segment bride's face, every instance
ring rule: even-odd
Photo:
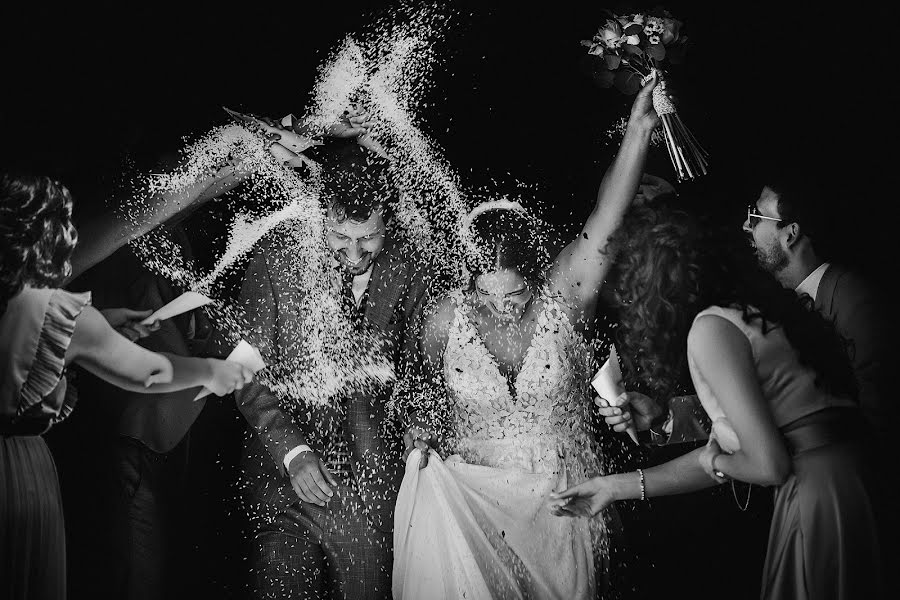
[[[504,321],[517,321],[521,319],[532,297],[531,289],[525,279],[516,270],[504,268],[480,275],[475,282],[475,288],[477,296],[483,305],[487,307],[492,314]]]

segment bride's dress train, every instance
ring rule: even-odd
[[[467,598],[595,598],[595,563],[606,556],[606,533],[602,519],[561,519],[550,514],[547,507],[549,493],[600,473],[599,455],[591,429],[589,382],[591,363],[589,350],[556,300],[545,294],[535,333],[514,386],[515,395],[471,322],[466,298],[459,292],[454,294],[456,307],[444,358],[444,375],[454,423],[453,455],[443,461],[432,451],[427,468],[419,471],[419,450],[410,455],[395,511],[393,592],[396,599]]]

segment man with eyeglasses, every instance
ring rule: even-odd
[[[890,431],[896,424],[896,409],[889,401],[889,370],[897,363],[892,334],[894,321],[878,294],[857,274],[843,266],[825,261],[817,249],[825,244],[819,221],[822,215],[821,207],[812,203],[821,196],[790,180],[772,177],[762,190],[756,202],[749,205],[743,227],[755,251],[760,265],[784,286],[811,297],[817,310],[834,325],[837,332],[848,344],[848,354],[857,379],[859,404],[881,451],[891,447]],[[682,425],[691,419],[666,413],[651,399],[630,398],[629,408],[601,407],[600,412],[616,431],[624,431],[633,421],[639,430],[647,428],[649,423],[669,418],[667,423],[680,420]],[[664,441],[667,436],[657,436]]]
[[[843,266],[825,261],[819,250],[825,241],[817,222],[822,216],[822,207],[813,204],[813,198],[819,197],[786,178],[780,181],[773,177],[763,188],[756,202],[750,205],[743,226],[755,250],[760,265],[786,287],[813,298],[815,308],[834,324],[837,333],[848,342],[848,353],[857,378],[860,407],[882,447],[888,448],[889,430],[896,426],[893,407],[889,407],[887,370],[893,367],[893,345],[888,326],[892,321],[877,293],[857,274]]]

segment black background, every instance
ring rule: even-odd
[[[225,122],[222,105],[269,115],[302,114],[318,66],[345,33],[358,30],[392,3],[343,1],[310,4],[252,5],[162,8],[147,3],[134,7],[34,6],[2,8],[3,78],[0,119],[3,165],[59,176],[73,190],[81,217],[104,205],[127,157],[146,170],[158,157],[183,145],[182,138]],[[895,68],[888,16],[858,3],[839,13],[817,4],[750,3],[722,6],[676,1],[665,5],[686,23],[682,31],[692,41],[686,64],[672,72],[684,119],[712,154],[712,175],[681,190],[685,200],[740,226],[746,205],[758,192],[759,161],[790,164],[825,183],[821,209],[831,215],[841,254],[873,273],[891,263],[893,222],[886,218],[896,194],[892,167],[896,120],[891,92]],[[550,221],[563,224],[585,216],[602,173],[613,154],[603,135],[615,120],[626,114],[630,99],[592,83],[589,59],[580,45],[603,19],[603,3],[559,1],[538,3],[447,2],[455,12],[439,50],[446,59],[421,116],[423,128],[436,139],[467,185],[478,188],[493,179],[533,185]],[[651,160],[649,170],[674,179],[663,154]]]
[[[182,139],[226,122],[221,105],[267,115],[302,114],[319,65],[345,34],[359,29],[390,2],[348,2],[253,4],[166,8],[150,4],[95,8],[73,3],[56,9],[46,4],[1,8],[0,166],[56,176],[69,186],[76,198],[76,216],[83,220],[108,205],[127,162],[149,170],[159,157],[184,145]],[[682,32],[692,40],[685,65],[672,71],[683,118],[712,155],[712,175],[681,187],[681,201],[738,229],[760,188],[760,164],[781,162],[825,183],[820,209],[828,216],[841,258],[886,281],[894,271],[894,233],[896,109],[892,92],[895,68],[891,36],[895,21],[856,2],[837,13],[821,5],[793,6],[753,2],[727,6],[673,1],[664,5],[685,22]],[[590,76],[591,59],[579,44],[601,24],[603,3],[558,1],[538,3],[450,2],[456,13],[438,50],[445,58],[421,115],[422,127],[438,141],[468,187],[512,188],[516,180],[533,187],[548,220],[563,227],[584,219],[614,149],[605,140],[608,127],[627,112],[630,100],[615,90],[599,89]],[[247,568],[243,560],[239,508],[230,502],[229,480],[242,424],[233,406],[210,403],[195,428],[194,487],[197,494],[194,569],[197,577],[185,589],[189,596],[241,597]],[[734,560],[760,561],[765,534],[765,517],[750,514],[737,527],[758,530],[759,538],[730,548],[699,544],[688,528],[670,537],[670,556],[691,565],[690,552],[733,552]],[[693,589],[694,598],[717,592],[690,574],[687,587],[672,580],[677,571],[659,571],[658,590]],[[210,247],[221,229],[209,215],[198,214],[192,234]],[[59,442],[63,492],[77,490],[79,481],[66,481],[65,459],[73,453],[71,442]],[[661,153],[650,160],[649,170],[673,180],[668,159]],[[73,432],[89,417],[86,408],[72,418]],[[713,516],[724,528],[736,522],[732,513]],[[740,597],[750,590],[730,589],[723,596]],[[206,212],[227,210],[218,202]]]

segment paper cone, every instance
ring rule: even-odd
[[[193,291],[188,291],[173,300],[153,313],[142,321],[141,324],[146,325],[158,320],[160,321],[168,319],[212,302],[212,300],[204,295]]]
[[[622,382],[622,376],[618,360],[617,352],[615,346],[611,344],[611,351],[608,359],[592,379],[591,384],[598,394],[612,406],[621,406],[622,402],[619,399],[620,395],[625,392]],[[633,423],[625,430],[633,441],[638,444],[637,432]]]

